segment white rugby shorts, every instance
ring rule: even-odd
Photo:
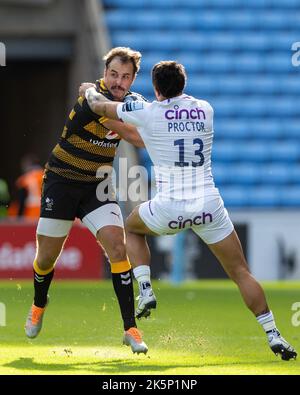
[[[116,203],[108,203],[92,211],[82,218],[82,221],[89,230],[96,236],[97,232],[102,228],[106,226],[118,226],[123,228],[124,226],[122,214],[119,205]],[[56,219],[50,218],[46,218],[40,217],[37,228],[37,234],[52,237],[60,237],[67,236],[72,226],[73,221],[69,220]]]
[[[144,203],[139,206],[139,215],[147,227],[158,235],[167,235],[176,234],[187,229],[191,229],[207,244],[212,244],[221,241],[231,234],[234,228],[220,195],[215,195],[207,198],[203,201],[199,200],[168,200],[161,198],[157,195],[151,200]]]

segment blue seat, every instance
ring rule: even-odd
[[[244,96],[239,98],[235,95],[231,94],[225,95],[225,94],[218,97],[211,103],[215,109],[215,117],[220,116],[224,116],[228,117],[237,116],[241,117],[244,116],[250,117],[251,116],[258,116],[263,114],[267,112],[266,103],[260,96],[253,97],[249,98]]]
[[[212,172],[214,179],[215,182],[217,186],[225,184],[227,184],[229,180],[229,165],[224,165],[224,163],[220,163],[215,161],[215,162],[212,163]]]
[[[277,81],[278,93],[282,93],[299,94],[299,85],[298,87],[299,81],[299,76],[297,75],[288,75],[290,76],[285,76],[277,78]]]
[[[289,164],[289,169],[291,181],[294,185],[299,185],[300,187],[300,164],[295,164],[291,163],[293,164]]]
[[[166,30],[178,30],[178,25],[182,29],[187,29],[192,28],[195,23],[195,19],[192,13],[186,12],[182,13],[178,12],[173,12],[167,11],[157,12],[157,10],[149,10],[146,12],[143,10],[124,10],[120,11],[112,11],[107,13],[106,18],[108,25],[113,29],[120,29],[120,22],[123,30],[126,27],[132,30]],[[127,19],[123,22],[121,21]]]
[[[295,104],[295,98],[294,98],[289,95],[282,96],[280,98],[274,99],[274,98],[270,100],[268,108],[268,114],[272,115],[273,116],[295,116],[299,115],[299,110]]]
[[[236,54],[233,58],[232,56],[229,62],[234,67],[232,67],[235,72],[240,73],[242,72],[245,73],[261,72],[263,70],[264,64],[264,56],[263,54],[253,53],[243,53],[243,52],[240,54]]]
[[[222,72],[228,72],[232,69],[231,60],[231,56],[229,56],[225,51],[221,51],[217,54],[212,53],[210,54],[206,54],[202,56],[198,54],[199,67],[200,71],[204,71],[208,73],[208,74],[216,72],[224,73]]]
[[[225,140],[226,141],[216,141],[213,146],[212,151],[212,161],[221,162],[231,162],[236,161],[240,159],[240,153],[236,143],[231,143]]]
[[[261,13],[257,13],[255,16],[258,26],[259,26],[265,29],[271,29],[272,31],[282,29],[289,29],[293,26],[299,26],[300,22],[300,13],[298,12],[288,10],[284,9],[284,18],[281,12],[273,11],[275,10],[269,11],[265,11]]]
[[[300,187],[299,185],[291,187],[282,189],[278,191],[279,193],[280,198],[281,206],[288,207],[300,207]]]
[[[292,141],[288,142],[282,142],[274,143],[270,144],[268,148],[270,153],[270,160],[278,162],[294,162],[300,160],[300,146],[298,141]]]
[[[260,162],[265,162],[269,160],[270,158],[270,153],[268,145],[262,142],[246,142],[238,145],[236,144],[239,151],[241,157],[243,161],[259,163]]]
[[[290,32],[279,32],[273,35],[273,39],[271,39],[271,33],[269,37],[270,38],[269,43],[269,49],[273,50],[279,50],[286,51],[286,50],[291,48],[292,43],[295,42],[299,41],[299,33],[297,30]]]
[[[109,8],[114,7],[118,7],[126,9],[128,8],[141,9],[155,9],[159,8],[164,9],[175,9],[173,8],[182,6],[182,0],[151,0],[151,3],[147,0],[127,0],[126,3],[122,0],[103,0],[104,5]],[[196,9],[200,11],[206,7],[215,8],[219,10],[222,9],[226,9],[242,8],[246,6],[243,0],[202,0],[200,3],[199,0],[186,0],[184,4],[185,7]],[[259,0],[250,0],[252,1],[247,3],[247,7],[257,9],[272,7],[273,8],[278,8],[279,10],[289,8],[298,10],[299,6],[298,0],[267,0],[263,1]]]
[[[172,51],[177,50],[181,47],[181,43],[175,35],[171,33],[164,33],[162,41],[162,34],[156,32],[152,34],[150,40],[148,34],[143,32],[138,34],[135,32],[130,33],[126,31],[117,31],[116,33],[112,33],[112,39],[115,46],[129,46],[133,48],[137,49],[141,51],[157,50]]]
[[[225,186],[220,186],[219,190],[224,201],[225,207],[241,208],[249,205],[249,192],[248,188],[241,187]]]
[[[187,91],[193,92],[191,91],[200,92],[202,97],[205,97],[205,95],[210,94],[217,93],[221,88],[221,86],[222,82],[217,78],[216,77],[214,82],[213,78],[208,77],[204,78],[203,76],[195,74],[192,73],[190,77],[187,82],[186,92]]]
[[[269,72],[273,74],[278,72],[279,73],[289,72],[292,70],[291,59],[289,56],[286,56],[286,52],[279,52],[277,53],[271,53],[266,56],[265,57],[262,53],[263,71],[265,72]]]
[[[259,168],[260,167],[255,164],[251,163],[244,163],[240,162],[228,169],[229,174],[228,179],[229,179],[229,183],[242,186],[245,185],[252,185],[257,183],[259,179]]]
[[[284,132],[285,130],[281,125],[279,121],[274,119],[266,119],[264,118],[257,121],[250,120],[249,123],[249,127],[251,131],[250,133],[251,137],[256,139],[259,140],[263,140],[267,142],[268,143],[273,140],[275,139],[275,140],[284,136]]]
[[[234,119],[236,120],[228,119],[224,119],[217,116],[214,126],[215,134],[215,138],[232,139],[245,139],[251,137],[251,127],[249,127],[249,124],[242,119]]]
[[[278,188],[270,187],[271,186],[266,187],[262,186],[263,187],[254,187],[250,189],[249,190],[249,205],[252,207],[262,208],[279,207],[281,202],[281,200],[278,192]]]
[[[291,180],[292,179],[290,170],[290,166],[288,166],[284,164],[266,164],[259,167],[259,178],[260,182],[264,185],[283,185],[288,184]]]
[[[293,138],[291,137],[299,138],[300,140],[300,118],[295,118],[293,119],[288,121],[287,124],[282,125],[285,131],[286,137],[288,137]]]
[[[121,10],[123,11],[117,10],[113,10],[115,11],[107,11],[104,15],[105,21],[108,28],[108,29],[115,30],[119,30],[122,25],[122,29],[127,28],[131,28],[132,26],[133,20],[130,16],[130,12],[126,10],[127,11]]]

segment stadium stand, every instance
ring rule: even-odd
[[[143,53],[142,66],[134,88],[148,98],[153,100],[150,73],[153,64],[162,59],[174,59],[184,63],[190,78],[185,92],[209,101],[215,109],[215,144],[213,150],[213,171],[216,182],[228,207],[250,208],[300,207],[300,95],[299,84],[300,68],[293,67],[291,61],[291,47],[293,42],[300,41],[300,19],[299,0],[251,0],[246,3],[242,0],[188,0],[184,2],[177,0],[126,0],[104,0],[107,26],[114,46],[129,46]],[[149,166],[149,161],[143,151],[141,158]]]

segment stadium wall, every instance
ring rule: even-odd
[[[103,278],[104,272],[104,257],[102,252],[94,237],[89,230],[77,223],[73,226],[63,251],[58,260],[55,271],[55,279],[99,279]],[[32,278],[32,266],[36,251],[35,240],[36,222],[15,222],[7,223],[4,222],[0,223],[0,278],[10,280],[15,279]]]
[[[247,241],[248,259],[251,270],[255,277],[260,280],[295,279],[300,280],[300,241],[299,234],[300,214],[299,210],[292,211],[286,210],[276,211],[278,210],[262,211],[258,211],[230,212],[231,218],[236,225],[247,224]]]

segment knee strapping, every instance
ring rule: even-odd
[[[40,275],[46,275],[51,272],[53,271],[55,265],[55,261],[53,264],[49,269],[45,270],[40,269],[40,266],[39,268],[38,263],[36,259],[35,259],[33,263],[33,267],[35,272]]]

